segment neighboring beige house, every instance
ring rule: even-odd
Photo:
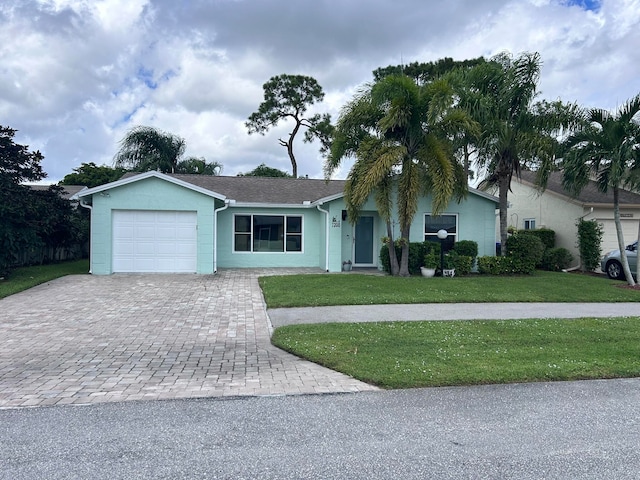
[[[540,192],[535,185],[535,172],[522,171],[520,179],[514,177],[509,195],[508,224],[520,230],[524,229],[547,228],[554,230],[556,234],[556,247],[565,247],[574,255],[574,264],[579,263],[579,254],[577,244],[577,222],[580,217],[586,220],[597,220],[603,227],[602,254],[618,248],[617,238],[613,216],[613,203],[611,190],[605,195],[598,190],[595,182],[590,181],[580,195],[574,198],[562,188],[562,172],[551,173],[545,192]],[[624,239],[627,246],[638,238],[638,223],[640,219],[640,194],[621,189],[620,194],[620,209]],[[497,230],[499,239],[499,224]]]

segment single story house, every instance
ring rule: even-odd
[[[240,177],[166,174],[152,171],[138,174],[129,174],[117,181],[82,191],[76,195],[81,205],[91,210],[91,273],[108,274],[120,272],[185,272],[207,274],[215,273],[218,268],[281,267],[318,267],[330,272],[340,272],[344,262],[350,260],[354,267],[380,267],[379,255],[383,237],[387,235],[386,226],[379,216],[372,199],[366,203],[355,226],[347,220],[343,190],[346,181],[297,178]],[[409,241],[414,242],[437,238],[436,231],[447,228],[450,243],[461,239],[477,241],[480,255],[495,255],[495,213],[497,197],[472,189],[466,199],[459,203],[451,202],[446,212],[436,218],[430,214],[431,201],[429,197],[421,198]],[[393,222],[395,236],[399,234],[397,222]]]
[[[547,228],[554,230],[556,234],[556,246],[567,248],[574,256],[576,264],[579,260],[577,229],[576,224],[580,218],[599,221],[603,228],[602,251],[604,253],[618,248],[617,236],[614,222],[613,207],[613,195],[611,191],[606,194],[599,191],[595,182],[591,180],[577,197],[571,196],[562,186],[562,172],[553,172],[550,177],[546,189],[542,192],[535,186],[536,172],[522,171],[520,180],[515,178],[510,185],[512,191],[509,195],[508,224],[520,230],[524,229]],[[626,245],[632,243],[637,239],[640,216],[640,194],[621,189],[619,198],[622,228]]]

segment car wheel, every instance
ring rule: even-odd
[[[606,272],[609,278],[616,280],[620,280],[624,279],[624,275],[621,263],[615,260],[611,260],[613,261],[608,262],[606,266]]]

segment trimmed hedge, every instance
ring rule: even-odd
[[[577,222],[578,232],[578,244],[581,260],[582,271],[595,271],[600,265],[600,260],[602,253],[601,243],[603,235],[603,227],[595,220],[587,220],[581,219]]]
[[[420,275],[420,266],[424,266],[424,258],[426,254],[433,253],[439,258],[440,252],[440,244],[435,242],[425,241],[423,242],[414,242],[409,244],[409,272],[413,275]],[[381,247],[380,254],[380,259],[383,270],[387,273],[391,272],[388,246],[386,244]],[[397,240],[395,243],[395,248],[398,261],[401,259],[401,247]]]
[[[561,271],[569,267],[573,260],[573,256],[568,249],[561,247],[548,249],[544,253],[541,265],[544,270],[553,271]]]
[[[480,274],[500,275],[527,274],[533,274],[535,271],[535,265],[530,262],[526,262],[520,259],[510,256],[503,257],[499,256],[485,256],[477,258],[478,266],[478,270]]]
[[[474,241],[470,240],[461,240],[455,243],[452,250],[458,253],[459,255],[471,257],[473,261],[473,259],[477,258],[478,254],[478,243]]]
[[[505,274],[534,274],[537,265],[541,263],[545,249],[543,243],[537,235],[531,235],[527,231],[514,234],[507,239],[505,257],[497,256],[487,256],[478,258],[478,269],[479,273],[484,274],[498,275]]]
[[[509,237],[506,244],[507,256],[512,257],[522,263],[524,270],[532,272],[541,263],[545,249],[543,243],[537,235],[532,235],[528,233],[520,232]]]
[[[460,255],[456,250],[451,250],[445,257],[445,266],[448,268],[454,268],[456,276],[460,276],[469,275],[471,272],[473,264],[473,257],[466,255]]]
[[[543,228],[539,229],[536,229],[521,231],[518,233],[521,234],[525,233],[528,235],[533,235],[537,237],[541,240],[543,245],[545,249],[551,249],[555,247],[555,231],[550,229]]]

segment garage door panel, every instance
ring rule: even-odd
[[[147,273],[156,272],[155,268],[156,264],[153,258],[135,258],[131,260],[135,270],[133,271],[140,273]]]
[[[174,241],[178,236],[175,227],[167,226],[161,226],[154,231],[154,235],[158,235],[158,241],[166,243]],[[190,238],[192,235],[188,235],[183,238]]]
[[[152,211],[113,211],[113,239],[112,244],[114,272],[166,272],[195,273],[197,260],[197,243],[196,212]]]
[[[136,255],[146,255],[144,254],[153,255],[156,253],[156,244],[150,241],[138,241],[134,246],[134,250],[133,254]]]
[[[164,243],[162,244],[158,244],[156,247],[156,253],[159,255],[169,255],[178,254],[180,253],[179,249],[175,244],[171,243]]]
[[[184,228],[179,228],[175,231],[175,235],[177,239],[187,239],[191,237],[192,233],[191,229],[186,228],[182,227]]]
[[[618,249],[618,243],[616,230],[614,221],[610,219],[606,219],[604,220],[599,220],[603,228],[602,248],[603,254],[612,250]],[[633,243],[637,239],[638,233],[638,220],[621,219],[621,223],[624,241],[626,245]]]
[[[197,251],[197,249],[195,245],[189,245],[179,244],[175,246],[175,252],[179,254],[180,255],[196,255]]]
[[[177,214],[174,220],[177,225],[181,225],[190,226],[192,223],[189,217],[184,215],[180,215],[185,212],[174,212],[177,213]]]
[[[135,227],[135,234],[138,239],[143,239],[154,240],[159,231],[151,226],[146,226],[148,225],[142,226],[143,225]]]

